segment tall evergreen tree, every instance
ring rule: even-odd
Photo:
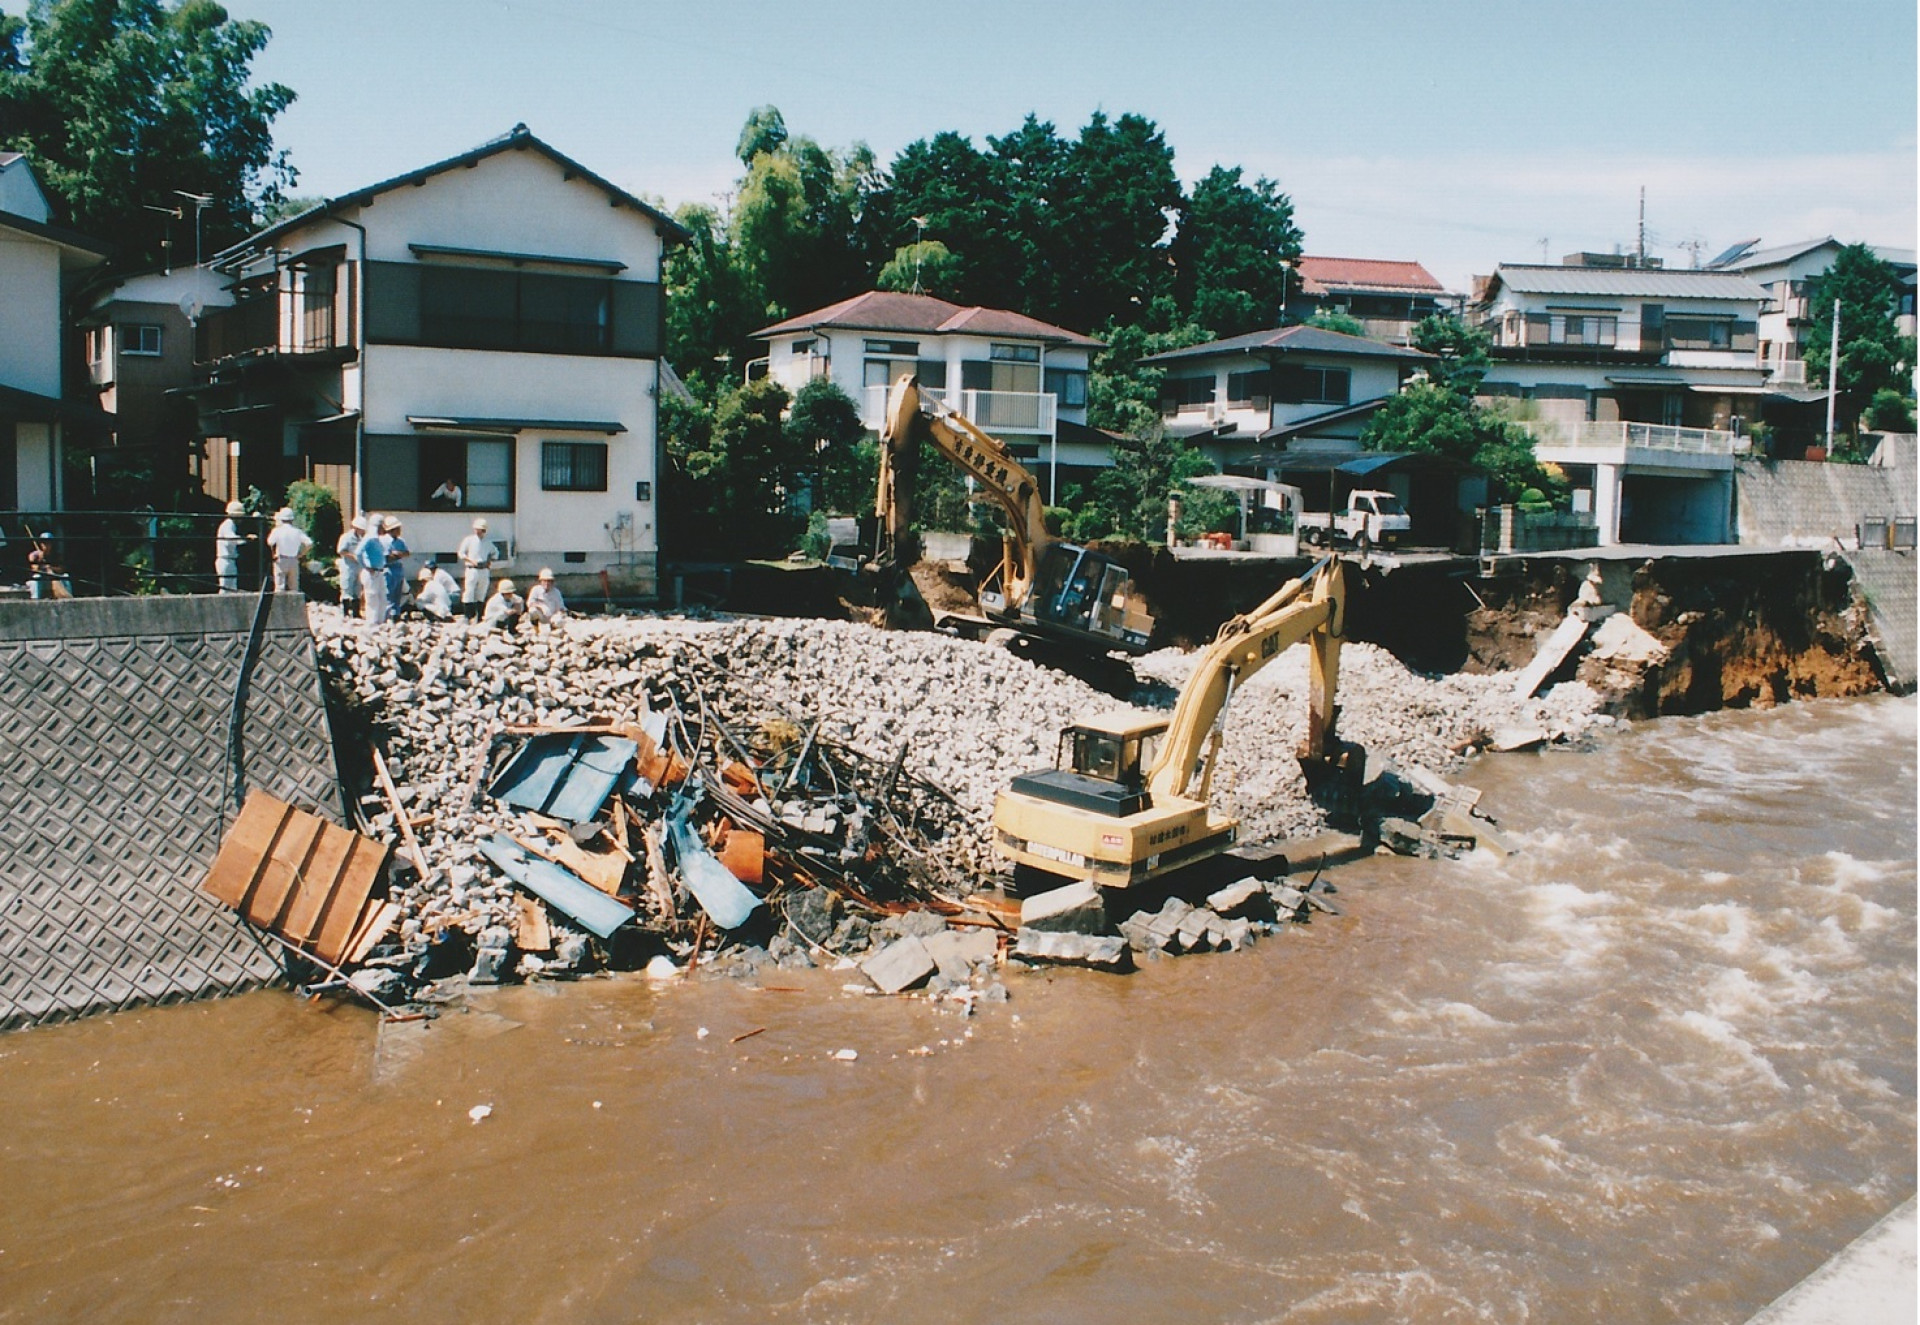
[[[1840,312],[1840,361],[1837,379],[1839,399],[1836,417],[1849,432],[1876,393],[1889,387],[1910,395],[1914,350],[1912,338],[1901,338],[1895,319],[1900,288],[1893,269],[1864,243],[1845,246],[1818,281],[1811,303],[1812,322],[1804,355],[1811,384],[1824,387],[1829,379],[1832,317],[1837,302]]]
[[[1171,246],[1178,298],[1195,321],[1215,328],[1221,336],[1231,336],[1276,325],[1289,277],[1286,265],[1299,258],[1302,236],[1294,222],[1291,201],[1271,179],[1258,178],[1250,185],[1243,183],[1241,169],[1215,166],[1196,184],[1182,211],[1178,232]]]
[[[250,86],[250,66],[271,35],[262,22],[233,20],[214,0],[32,0],[24,21],[0,15],[0,147],[25,152],[70,225],[114,244],[116,267],[152,265],[162,254],[169,222],[148,208],[182,209],[183,217],[172,226],[176,256],[193,251],[195,207],[178,192],[210,198],[198,220],[202,253],[211,253],[246,234],[296,177],[284,153],[272,145],[272,122],[294,99],[294,91],[276,82]]]

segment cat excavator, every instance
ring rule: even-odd
[[[1037,481],[1001,441],[921,391],[916,377],[904,374],[891,388],[881,444],[877,500],[878,550],[876,564],[899,603],[918,599],[909,575],[913,497],[920,443],[924,440],[967,475],[1005,516],[1006,532],[1001,561],[979,587],[980,614],[936,613],[935,627],[990,641],[1082,675],[1102,688],[1119,689],[1110,673],[1125,672],[1125,685],[1131,685],[1131,668],[1108,658],[1110,650],[1136,655],[1147,651],[1155,619],[1124,565],[1111,557],[1055,537],[1046,529],[1044,504]]]
[[[1362,765],[1359,750],[1337,740],[1335,695],[1346,598],[1342,563],[1328,555],[1251,611],[1228,620],[1201,654],[1169,717],[1122,712],[1089,718],[1063,730],[1056,767],[1019,775],[995,799],[995,848],[1015,865],[1016,881],[1030,891],[1034,872],[1053,878],[1042,887],[1081,879],[1114,890],[1136,886],[1227,851],[1236,842],[1238,821],[1210,805],[1211,781],[1235,689],[1296,642],[1311,647],[1306,741],[1298,753],[1310,787],[1349,782]]]

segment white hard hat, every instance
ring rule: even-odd
[[[488,529],[488,524],[487,520],[483,518],[477,518],[472,522],[472,527],[475,531],[484,532]]]
[[[232,500],[227,503],[225,509],[227,515],[234,516],[244,514],[245,510],[243,503],[237,500]]]
[[[283,507],[277,511],[274,518],[277,523],[289,523],[293,521],[294,517],[294,512],[289,507]]]
[[[510,578],[500,580],[497,588],[497,592],[504,595],[509,595],[513,593],[515,589],[514,583]]]
[[[537,579],[543,581],[551,581],[555,579],[555,575],[551,568],[542,568],[538,573]]]
[[[390,515],[383,518],[383,530],[390,531],[402,528],[402,520],[397,516]]]
[[[423,580],[431,580],[434,575],[434,568],[431,566],[422,566],[418,574],[417,578]]]
[[[366,526],[369,530],[377,531],[382,528],[383,517],[374,513],[370,513],[365,516]]]
[[[363,531],[366,529],[366,516],[355,516],[351,522],[351,528]]]

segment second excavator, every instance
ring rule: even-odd
[[[911,592],[906,566],[919,444],[924,440],[965,474],[1000,510],[1007,526],[1001,561],[979,587],[980,617],[956,613],[937,614],[935,626],[1001,643],[1041,661],[1086,673],[1088,663],[1097,671],[1110,650],[1135,655],[1147,651],[1155,619],[1125,566],[1116,559],[1049,534],[1038,482],[1002,442],[922,392],[915,377],[902,376],[891,389],[881,445],[878,491],[878,566]],[[1087,677],[1106,688],[1113,677]],[[1131,670],[1120,663],[1116,668],[1131,680]]]

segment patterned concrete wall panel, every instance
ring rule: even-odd
[[[1739,543],[1761,546],[1821,546],[1836,538],[1849,544],[1860,521],[1869,517],[1912,516],[1916,508],[1915,484],[1911,472],[1879,467],[1809,462],[1746,460],[1736,470],[1736,515]]]
[[[253,987],[278,969],[268,950],[198,888],[232,814],[229,732],[233,696],[258,599],[238,595],[0,604],[0,1030],[152,1002],[174,1001]],[[341,810],[330,737],[303,604],[288,595],[272,602],[250,688],[241,745],[244,782],[336,822]]]

